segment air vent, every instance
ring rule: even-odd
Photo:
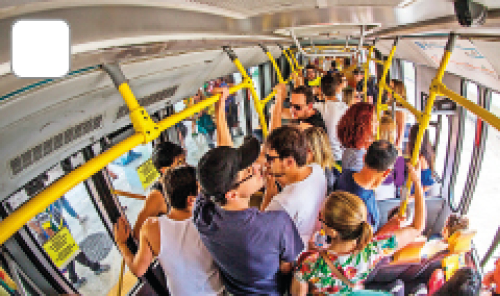
[[[175,85],[175,86],[168,88],[156,93],[154,93],[148,96],[141,98],[138,99],[138,103],[143,107],[146,107],[153,104],[158,102],[173,97],[179,86],[180,85]],[[127,105],[123,105],[119,107],[116,117],[116,120],[120,119],[125,116],[129,114],[129,111]]]
[[[64,131],[36,146],[16,157],[10,160],[10,167],[13,175],[17,175],[43,158],[51,154],[64,146],[65,146],[87,134],[101,127],[103,118],[103,115],[99,115],[89,119]]]

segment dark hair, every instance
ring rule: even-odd
[[[463,216],[459,216],[455,214],[451,214],[448,218],[445,226],[448,230],[448,237],[451,237],[456,231],[463,230],[467,230],[469,227],[469,220],[467,217]]]
[[[159,144],[155,147],[153,153],[152,158],[152,162],[155,167],[158,171],[165,167],[170,167],[173,163],[176,157],[185,153],[181,146],[171,142],[167,142]]]
[[[315,102],[315,99],[312,91],[310,87],[303,85],[297,87],[292,90],[292,94],[301,94],[305,96],[307,105]]]
[[[431,170],[434,171],[434,150],[430,142],[428,130],[425,130],[420,149],[420,156],[423,156],[426,160]],[[411,127],[409,135],[408,147],[409,151],[409,155],[412,155],[416,140],[419,128],[419,124],[416,124]]]
[[[289,157],[293,157],[298,166],[304,166],[307,161],[307,156],[308,146],[306,138],[302,131],[296,127],[290,126],[283,126],[272,131],[269,135],[266,140],[266,144],[270,148],[275,150],[280,158],[281,159]]]
[[[465,267],[456,271],[454,275],[437,291],[432,295],[441,296],[447,295],[462,296],[472,296],[479,295],[480,290],[481,286],[481,278],[478,272],[469,267]]]
[[[316,70],[316,66],[315,66],[312,64],[308,64],[305,69],[307,70],[312,69],[312,70]]]
[[[188,166],[182,166],[174,169],[168,170],[163,178],[163,183],[165,190],[165,197],[170,201],[170,205],[174,208],[179,209],[186,209],[187,205],[187,198],[190,196],[196,196],[198,189],[196,178],[196,171],[194,167]]]
[[[335,95],[336,89],[341,82],[340,77],[337,75],[327,75],[321,78],[321,90],[324,95],[328,97],[336,96]]]
[[[395,162],[398,156],[398,152],[393,144],[386,140],[379,140],[372,143],[369,147],[365,156],[365,164],[370,168],[378,171],[383,172],[390,168]]]
[[[332,60],[331,63],[331,68],[336,69],[337,67],[337,65],[336,60]]]
[[[338,138],[342,145],[346,148],[361,148],[367,144],[372,142],[373,138],[373,122],[374,107],[372,104],[365,102],[360,102],[351,106],[341,118],[337,126]]]

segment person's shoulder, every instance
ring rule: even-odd
[[[148,217],[144,222],[141,228],[141,235],[149,236],[158,234],[160,230],[160,221],[163,217]]]

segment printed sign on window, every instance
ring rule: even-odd
[[[78,252],[79,248],[73,237],[69,231],[67,227],[63,227],[45,243],[43,244],[43,248],[53,261],[54,264],[59,268],[61,268],[71,261]]]
[[[156,179],[160,177],[160,175],[153,164],[151,159],[149,159],[138,167],[137,168],[136,170],[142,185],[144,189],[148,188]]]

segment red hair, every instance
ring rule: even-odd
[[[374,106],[372,104],[364,102],[360,102],[351,106],[342,117],[339,122],[337,127],[338,137],[342,145],[346,148],[363,148],[373,141],[373,133],[372,129],[373,123]]]

